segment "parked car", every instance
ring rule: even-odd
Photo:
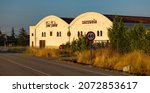
[[[65,44],[64,46],[63,44],[59,46],[59,49],[65,49]]]

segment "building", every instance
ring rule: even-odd
[[[107,42],[109,41],[108,34],[108,29],[112,27],[112,23],[108,18],[103,15],[99,13],[93,12],[88,12],[83,14],[82,14],[75,18],[76,19],[60,18],[59,17],[52,15],[48,16],[42,19],[39,23],[34,26],[30,26],[30,47],[49,48],[58,48],[59,46],[68,42],[70,42],[74,39],[79,39],[77,38],[87,34],[89,31],[93,31],[95,33],[96,37],[94,42]]]
[[[108,37],[108,29],[111,28],[112,24],[112,23],[108,18],[101,14],[93,12],[90,12],[82,14],[77,17],[70,23],[69,28],[69,29],[71,33],[71,42],[74,39],[78,39],[78,37],[86,35],[89,31],[93,31],[95,34],[96,35],[95,42],[108,42],[109,38]]]

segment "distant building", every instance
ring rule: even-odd
[[[62,44],[66,44],[64,43],[70,42],[74,39],[76,39],[85,35],[90,31],[92,31],[95,33],[96,37],[94,42],[107,42],[109,41],[108,34],[108,29],[112,27],[112,23],[108,18],[103,15],[99,13],[92,12],[89,12],[82,14],[75,18],[76,19],[66,18],[60,18],[56,16],[51,15],[44,18],[37,24],[34,26],[30,26],[30,47],[36,47],[43,48],[47,47],[52,48],[57,48]]]

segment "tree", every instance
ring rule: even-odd
[[[123,22],[121,18],[117,17],[114,17],[113,22],[113,24],[112,29],[111,27],[108,31],[108,35],[110,40],[110,43],[111,47],[119,52],[124,53],[129,51],[130,50],[129,45],[129,40],[128,35],[129,37],[128,33],[127,28]]]
[[[135,50],[144,50],[144,46],[146,42],[146,31],[143,25],[144,24],[138,24],[134,26],[129,30],[131,30],[130,33],[130,46],[132,51]]]
[[[14,27],[12,27],[12,30],[10,38],[10,42],[13,46],[16,45],[17,45],[17,41],[14,29]]]
[[[18,40],[16,41],[18,41],[18,45],[23,46],[27,46],[29,42],[27,33],[26,32],[24,28],[21,28],[18,36]]]

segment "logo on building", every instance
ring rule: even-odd
[[[82,21],[82,24],[97,24],[97,20],[93,19],[94,20],[86,20]]]
[[[58,24],[54,21],[47,21],[46,23],[46,27],[57,27]]]

